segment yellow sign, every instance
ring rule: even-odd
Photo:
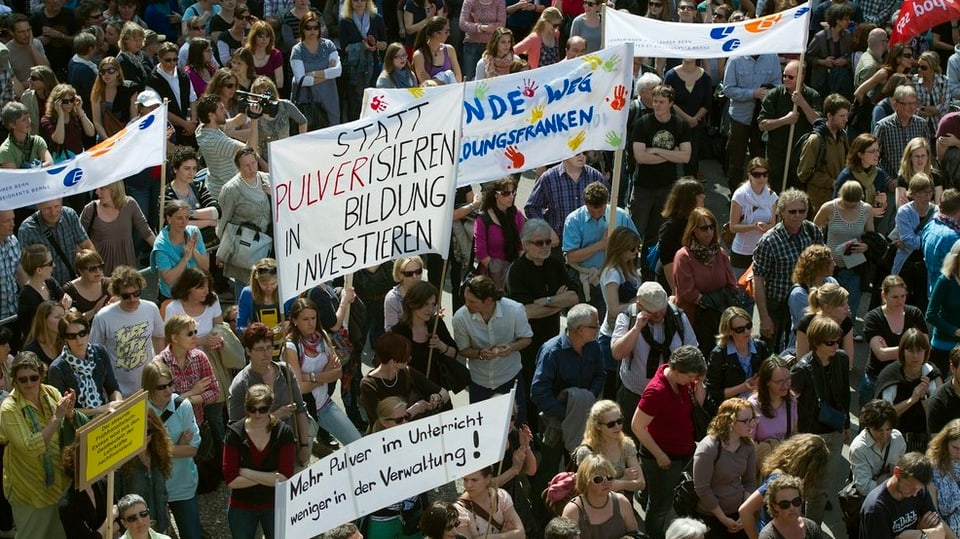
[[[147,423],[147,392],[141,391],[126,399],[113,411],[98,417],[77,431],[80,450],[76,481],[80,490],[85,488],[142,451],[146,445]]]

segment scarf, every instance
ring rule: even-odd
[[[876,195],[876,187],[875,189],[874,181],[878,173],[878,167],[874,166],[869,169],[865,169],[858,171],[851,169],[852,175],[857,182],[861,184],[864,192],[864,201],[872,205]]]
[[[715,242],[708,246],[704,246],[693,237],[690,244],[687,248],[692,257],[708,267],[712,266],[720,249],[719,243]]]
[[[93,347],[88,344],[87,351],[87,358],[83,359],[79,358],[72,353],[67,346],[64,346],[61,355],[73,371],[77,382],[77,403],[80,408],[94,408],[103,404],[103,400],[100,392],[94,380],[93,375],[96,363],[91,356],[94,352]]]
[[[314,357],[318,356],[321,349],[324,353],[326,350],[322,348],[322,336],[320,332],[315,332],[309,336],[301,336],[300,343],[303,348],[303,352],[298,359],[302,367],[304,357],[307,356]]]
[[[492,78],[496,76],[509,74],[515,57],[511,51],[503,58],[498,58],[485,52],[484,51],[483,57],[484,63],[484,67],[486,78]]]
[[[960,233],[960,221],[938,211],[935,215],[933,219],[947,226],[956,232]]]
[[[505,211],[501,211],[495,204],[490,208],[500,222],[503,236],[504,259],[508,261],[514,261],[518,256],[519,249],[518,246],[519,235],[516,225],[516,214],[517,210],[515,206],[510,206]]]
[[[358,17],[356,12],[353,13],[352,18],[353,21],[360,33],[360,35],[365,37],[368,35],[370,28],[370,17],[369,13],[365,11],[362,17]]]
[[[49,453],[48,446],[46,446],[41,457],[44,471],[44,478],[45,486],[49,487],[53,485],[55,480],[55,471],[53,461]],[[29,420],[34,433],[40,433],[43,427],[37,415],[37,411],[33,407],[28,404],[23,408],[25,416]],[[41,393],[39,397],[41,401],[45,400],[50,408],[51,413],[55,415],[56,404],[50,396],[44,392],[41,387]]]

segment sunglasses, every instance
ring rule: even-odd
[[[737,327],[731,327],[730,330],[738,334],[741,334],[746,331],[752,330],[753,326],[752,322],[749,322],[745,324],[745,325]]]
[[[63,339],[72,341],[79,338],[83,338],[89,336],[89,330],[85,329],[75,333],[65,333]]]
[[[798,496],[790,500],[780,500],[775,502],[776,506],[784,510],[789,509],[790,506],[799,507],[804,503],[803,496]]]
[[[602,484],[605,482],[610,482],[614,480],[614,477],[610,476],[597,475],[591,478],[592,483],[598,485]]]
[[[55,261],[51,260],[50,261],[40,265],[40,267],[52,267],[54,266],[54,262]]]
[[[516,192],[515,190],[512,190],[508,191],[499,191],[497,192],[500,196],[507,197],[515,194]],[[590,4],[586,4],[584,5],[588,5]]]
[[[451,531],[456,528],[460,525],[460,523],[459,519],[456,520],[448,523],[445,527],[445,531]]]
[[[796,209],[786,210],[786,213],[793,215],[806,214],[808,209],[804,208],[802,209]]]
[[[166,384],[160,384],[156,386],[156,390],[158,391],[162,391],[168,388],[169,388],[173,387],[174,383],[175,382],[171,381]]]
[[[117,70],[114,68],[106,68],[99,71],[100,76],[101,75],[105,75],[107,74],[112,75],[117,73]]]
[[[548,238],[547,239],[537,240],[531,240],[530,243],[538,247],[550,247],[552,244],[552,239]]]
[[[930,69],[931,68],[927,65],[924,65],[922,64],[918,66],[920,71],[926,71]]]
[[[704,224],[706,225],[701,225],[697,227],[701,232],[711,231],[715,230],[716,226],[713,224]]]
[[[647,4],[651,7],[662,7],[663,4],[660,2],[650,2]]]
[[[905,52],[900,56],[903,58],[912,59],[914,56],[912,52]]]
[[[237,84],[235,83],[224,83],[222,87],[228,89],[232,89],[236,88]]]
[[[796,76],[787,74],[783,74],[782,77],[783,79],[792,80],[796,79]]]
[[[603,424],[608,428],[613,428],[617,426],[621,426],[623,423],[623,419],[621,416],[620,418],[604,423]]]
[[[407,419],[406,415],[398,417],[391,417],[385,418],[385,420],[389,420],[397,424],[401,424],[406,423]]]
[[[320,25],[305,25],[304,28],[305,31],[316,31],[320,29]]]
[[[403,271],[399,272],[405,277],[409,277],[418,276],[422,275],[424,269],[420,268],[419,269],[407,271]]]
[[[678,9],[680,11],[692,11],[696,9],[696,7],[695,6],[683,5],[684,6],[679,6]]]
[[[757,178],[765,177],[769,177],[769,172],[765,170],[763,171],[754,170],[749,172],[750,176]]]
[[[824,345],[829,347],[836,346],[839,344],[839,340],[830,340],[822,342]]]
[[[192,337],[198,334],[198,332],[195,328],[194,330],[191,330],[187,331],[185,335],[188,337]]]
[[[252,414],[254,413],[261,414],[265,414],[270,412],[270,406],[247,406],[246,409],[247,412]]]
[[[133,523],[140,519],[149,518],[150,515],[149,510],[145,510],[123,517],[123,520],[128,523]]]
[[[41,379],[39,374],[34,374],[27,376],[21,376],[17,377],[18,383],[23,384],[30,382],[33,383],[37,382]]]
[[[85,271],[92,272],[101,271],[105,268],[103,264],[99,264],[97,265],[92,265],[85,268],[84,267]]]
[[[277,274],[277,266],[266,266],[264,267],[258,267],[256,270],[257,275],[262,275],[266,274],[275,275]]]
[[[121,293],[120,296],[123,300],[128,300],[133,298],[137,298],[141,297],[142,290],[138,290],[133,292]]]

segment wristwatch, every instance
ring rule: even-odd
[[[306,448],[309,447],[309,444],[305,443],[301,443],[298,445],[302,448]]]
[[[548,306],[552,306],[552,296],[548,296],[546,300],[546,305]]]

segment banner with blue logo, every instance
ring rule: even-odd
[[[165,157],[166,125],[166,106],[162,105],[150,114],[130,123],[113,136],[80,154],[70,159],[45,168],[21,169],[0,169],[0,210],[9,210],[26,207],[54,199],[87,192],[123,179],[150,167],[162,164]]]
[[[688,24],[662,21],[651,18],[633,15],[624,11],[605,9],[603,16],[604,31],[607,47],[623,43],[634,43],[634,56],[643,57],[690,58],[698,59],[753,55],[771,53],[805,53],[807,42],[809,10],[806,3],[799,6],[771,15],[736,23],[710,24]]]

